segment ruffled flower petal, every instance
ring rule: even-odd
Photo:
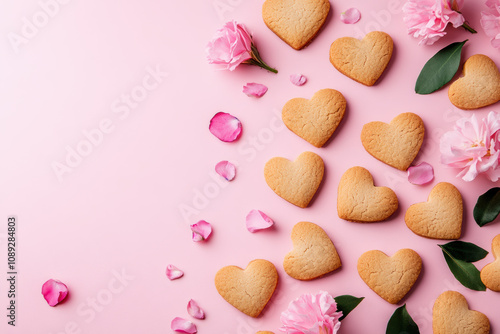
[[[483,29],[486,35],[491,38],[491,42],[492,46],[496,48],[500,48],[500,0],[487,0],[485,4],[489,9],[489,11],[481,11],[481,18],[480,22]]]
[[[221,161],[215,166],[215,170],[217,173],[228,181],[232,181],[235,177],[236,169],[235,165],[227,161]]]
[[[304,76],[300,74],[293,74],[291,75],[290,76],[290,80],[293,84],[297,86],[301,86],[305,84],[307,82],[307,78]]]
[[[49,306],[55,306],[59,303],[65,299],[68,293],[68,289],[66,285],[58,280],[50,279],[44,283],[42,287],[42,294],[47,302]]]
[[[433,180],[434,176],[434,171],[432,166],[425,162],[423,162],[417,165],[409,167],[407,172],[408,174],[408,179],[410,183],[417,185],[422,185],[427,183]]]
[[[199,306],[192,298],[188,303],[187,308],[188,313],[193,317],[197,319],[205,319],[205,314],[203,310]]]
[[[259,98],[263,96],[268,90],[267,86],[257,83],[247,83],[243,88],[243,93],[244,93],[249,96],[253,96]]]
[[[210,121],[209,129],[212,134],[222,141],[227,142],[232,142],[239,138],[241,134],[242,130],[242,126],[240,121],[235,117],[227,113],[222,112],[218,112]]]
[[[192,232],[192,240],[195,242],[203,241],[208,239],[212,232],[212,228],[211,224],[203,220],[202,220],[198,222],[198,223],[190,225]]]
[[[172,264],[168,264],[166,270],[166,274],[169,279],[170,280],[174,280],[180,278],[184,275],[184,272],[173,265]]]
[[[349,8],[349,9],[342,13],[341,14],[340,18],[343,23],[348,24],[352,24],[356,23],[360,20],[361,16],[361,14],[359,10],[355,8]]]
[[[248,230],[249,231],[253,233],[260,230],[269,228],[270,227],[274,225],[274,223],[272,219],[262,212],[258,210],[251,210],[247,216],[246,219],[246,226]]]
[[[177,332],[184,333],[193,334],[197,333],[197,328],[195,324],[188,320],[178,317],[177,317],[172,320],[171,325],[171,329]]]

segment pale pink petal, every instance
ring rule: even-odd
[[[184,333],[193,334],[197,333],[197,328],[195,324],[188,320],[178,317],[177,317],[172,320],[171,325],[171,329],[177,332]]]
[[[198,223],[190,225],[192,232],[192,240],[196,242],[203,241],[208,239],[212,232],[212,229],[211,224],[203,220],[202,220],[198,222]]]
[[[235,165],[227,161],[221,161],[215,166],[215,170],[217,173],[228,181],[232,181],[234,179],[236,171]]]
[[[168,264],[170,265],[167,265],[166,272],[167,277],[171,280],[174,280],[180,278],[184,275],[184,272],[173,265],[172,264]]]
[[[408,179],[410,183],[418,185],[422,185],[427,183],[433,180],[434,176],[434,171],[432,166],[425,162],[423,162],[417,165],[409,167],[407,172],[408,174]]]
[[[300,74],[294,74],[290,75],[290,81],[295,85],[300,86],[304,85],[307,81],[307,78],[304,76]]]
[[[270,227],[274,225],[274,223],[272,219],[262,212],[258,210],[251,210],[247,216],[246,219],[246,226],[248,230],[249,231],[253,233],[260,230],[269,228]]]
[[[218,112],[210,121],[209,129],[212,134],[222,141],[227,142],[232,142],[239,138],[242,130],[242,126],[240,121],[235,117],[227,113],[222,112]]]
[[[205,319],[205,314],[203,310],[199,306],[192,298],[188,303],[187,308],[188,313],[193,317],[197,319]]]
[[[249,96],[252,96],[260,98],[261,97],[266,93],[268,89],[265,85],[257,83],[247,83],[243,88],[243,93],[244,93]]]
[[[360,20],[361,16],[361,14],[359,10],[355,8],[349,8],[349,9],[342,13],[341,14],[340,18],[343,23],[348,24],[352,24],[356,23]]]
[[[55,306],[59,303],[65,299],[68,293],[68,289],[66,285],[58,280],[50,279],[44,283],[42,287],[42,294],[47,302],[49,306]]]

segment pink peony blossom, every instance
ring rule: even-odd
[[[490,10],[481,12],[481,25],[487,36],[491,38],[491,42],[492,46],[496,48],[500,48],[500,0],[487,0],[485,4]]]
[[[44,283],[42,287],[42,294],[47,302],[49,306],[55,306],[61,302],[65,299],[68,293],[68,289],[66,285],[58,280],[50,279]]]
[[[474,113],[470,118],[463,118],[458,120],[453,131],[446,132],[441,138],[440,146],[441,156],[441,162],[451,167],[462,168],[462,170],[457,176],[462,178],[465,181],[471,181],[475,179],[478,174],[483,173],[493,182],[497,181],[500,177],[499,159],[500,155],[500,114],[492,111],[483,119],[479,123]]]
[[[279,330],[291,334],[332,334],[337,333],[341,324],[339,320],[343,312],[337,312],[337,306],[333,297],[326,292],[321,291],[317,294],[304,294],[290,303],[287,310],[282,313],[280,319],[283,325]]]

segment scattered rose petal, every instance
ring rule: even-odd
[[[221,161],[215,166],[215,170],[217,173],[228,181],[232,181],[234,179],[236,170],[235,166],[231,163],[227,161]]]
[[[261,97],[266,93],[268,89],[265,85],[256,83],[246,83],[248,84],[243,87],[243,93],[244,93],[249,96],[252,96],[260,98]]]
[[[415,166],[408,167],[408,179],[410,183],[418,185],[422,185],[427,183],[433,180],[434,176],[434,171],[432,166],[425,162],[423,162]]]
[[[195,324],[190,321],[187,320],[179,317],[177,317],[172,320],[171,325],[171,329],[177,332],[192,334],[198,333],[197,332],[197,328]]]
[[[248,230],[253,233],[260,230],[269,228],[270,227],[274,225],[274,223],[272,219],[262,212],[258,210],[253,210],[247,215],[246,220],[246,225]]]
[[[235,117],[227,113],[219,112],[211,119],[209,127],[210,132],[222,141],[226,142],[230,142],[234,141],[239,138],[242,130],[242,126],[240,121]]]
[[[342,13],[341,14],[340,18],[343,23],[348,24],[352,24],[356,23],[360,20],[361,16],[361,14],[359,10],[355,8],[349,8],[349,9]]]
[[[192,240],[195,242],[203,241],[208,239],[212,232],[212,229],[211,224],[203,220],[202,220],[198,222],[198,223],[190,225],[192,232]]]
[[[205,314],[203,310],[199,306],[192,298],[188,303],[187,308],[188,313],[193,317],[197,319],[205,319]]]
[[[180,278],[184,275],[184,272],[173,265],[172,264],[168,264],[170,265],[167,265],[166,272],[167,277],[171,280],[174,280]]]
[[[294,74],[290,75],[290,81],[295,85],[300,86],[304,85],[307,81],[307,78],[304,76],[300,74]]]
[[[57,280],[50,279],[44,283],[42,287],[42,293],[49,306],[55,306],[59,303],[65,299],[68,293],[68,289],[65,284]]]

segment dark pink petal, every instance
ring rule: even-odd
[[[184,333],[193,334],[197,333],[197,328],[195,324],[185,319],[178,317],[177,317],[172,320],[171,325],[171,329],[177,332]]]
[[[247,215],[246,220],[246,225],[248,230],[253,233],[260,230],[269,228],[269,227],[273,226],[274,223],[272,219],[262,212],[258,210],[253,210]]]
[[[247,94],[248,96],[252,96],[260,98],[261,97],[266,93],[268,89],[265,85],[256,83],[246,83],[248,84],[243,87],[243,93]]]
[[[65,299],[68,293],[68,289],[65,284],[57,280],[50,279],[44,283],[42,287],[42,293],[49,306],[55,306],[63,300]]]
[[[427,183],[433,180],[434,174],[433,168],[429,163],[423,162],[418,165],[409,167],[407,173],[408,171],[408,179],[410,183],[418,185],[422,185]]]
[[[235,117],[227,113],[219,112],[211,119],[209,127],[210,132],[222,141],[227,142],[231,142],[239,138],[242,130],[242,126],[240,121]]]
[[[349,8],[349,9],[342,13],[341,14],[340,18],[343,23],[348,24],[352,24],[356,23],[360,20],[361,16],[361,14],[359,10],[355,8]]]
[[[227,181],[231,181],[233,180],[235,176],[236,170],[235,166],[231,163],[227,161],[221,161],[215,166],[215,170],[220,176],[224,177]]]
[[[199,306],[192,298],[188,303],[187,308],[188,313],[193,317],[197,319],[205,319],[205,314],[203,310]]]
[[[307,81],[307,78],[304,76],[300,74],[294,74],[290,75],[290,81],[295,85],[300,86],[304,85]]]
[[[196,242],[203,241],[208,239],[212,232],[212,229],[211,224],[203,220],[202,220],[198,222],[198,223],[190,225],[192,232],[192,240]]]
[[[167,277],[171,280],[174,280],[180,278],[184,275],[184,272],[173,265],[172,264],[168,264],[170,265],[167,265],[166,272]]]

